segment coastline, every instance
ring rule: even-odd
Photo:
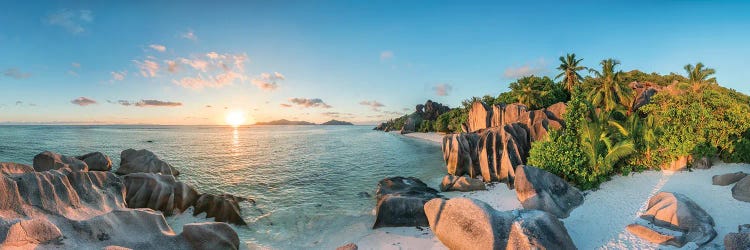
[[[736,164],[718,163],[710,169],[678,172],[662,171],[646,171],[625,176],[616,176],[601,185],[599,189],[584,191],[585,199],[583,204],[572,211],[568,218],[561,219],[575,244],[580,249],[616,248],[621,249],[680,249],[675,247],[654,244],[637,237],[626,230],[626,226],[632,223],[645,211],[650,197],[661,191],[677,192],[690,197],[715,219],[717,236],[708,244],[723,246],[724,236],[737,230],[738,225],[750,223],[750,203],[735,200],[732,196],[731,186],[716,186],[711,183],[711,176],[741,171],[750,172],[750,164]],[[409,227],[371,229],[366,235],[353,236],[352,241],[362,249],[448,249],[434,235],[428,227],[421,228]],[[514,190],[509,189],[504,183],[495,183],[486,190],[469,192],[444,192],[445,198],[466,197],[484,201],[497,210],[504,211],[522,208]],[[415,133],[409,137],[435,142],[436,135],[427,133]],[[428,185],[434,188],[439,187],[439,180],[424,180]],[[681,249],[695,249],[699,247],[693,243],[689,243]]]
[[[425,133],[421,132],[415,132],[404,134],[402,134],[398,131],[390,131],[389,133],[400,135],[407,137],[424,140],[438,145],[442,145],[442,141],[443,137],[447,134],[443,133],[429,132]]]

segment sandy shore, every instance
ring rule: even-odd
[[[420,139],[435,143],[439,145],[440,145],[442,144],[442,140],[445,135],[445,133],[440,133],[432,132],[426,133],[417,132],[413,133],[410,133],[402,135],[406,137],[407,137]],[[401,135],[400,132],[396,131],[391,131],[390,133]]]
[[[678,172],[647,171],[626,176],[615,176],[612,180],[601,185],[599,191],[586,191],[584,204],[572,211],[571,216],[563,220],[570,235],[577,247],[583,249],[675,249],[649,243],[627,232],[624,228],[644,212],[649,198],[658,191],[665,191],[681,193],[692,199],[715,219],[718,236],[710,243],[723,245],[723,238],[727,233],[736,232],[738,224],[750,224],[750,203],[735,200],[731,195],[731,186],[712,186],[711,176],[739,171],[750,172],[750,164],[719,164],[710,169]],[[387,228],[377,229],[354,241],[362,249],[446,249],[428,228],[420,229],[408,227],[409,228]],[[513,190],[509,190],[504,184],[497,184],[488,190],[464,193],[456,192],[443,193],[448,197],[468,197],[485,201],[497,210],[509,210],[522,208]],[[696,249],[697,245],[691,243],[681,249]],[[429,181],[429,186],[436,187],[440,184]]]

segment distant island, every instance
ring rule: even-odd
[[[305,121],[292,121],[284,119],[280,119],[282,120],[278,120],[266,122],[258,122],[254,125],[318,125],[318,124],[313,123]],[[352,123],[344,121],[332,120],[328,121],[320,124],[319,125],[353,125]]]

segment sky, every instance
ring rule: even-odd
[[[533,1],[232,1],[171,3],[167,1],[18,1],[4,3],[0,11],[0,123],[99,124],[224,124],[228,112],[243,112],[247,123],[283,119],[319,122],[335,119],[371,124],[412,112],[415,105],[430,99],[454,107],[471,96],[498,95],[516,78],[530,74],[557,76],[558,57],[571,52],[583,59],[583,66],[596,67],[603,58],[614,58],[622,61],[621,70],[683,74],[684,64],[700,62],[717,70],[716,77],[721,85],[750,94],[750,14],[750,2],[688,1],[597,1],[577,3]]]

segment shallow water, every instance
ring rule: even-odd
[[[425,141],[372,130],[370,126],[252,126],[237,128],[210,126],[0,126],[0,160],[30,164],[35,154],[47,150],[67,155],[78,155],[99,150],[111,157],[116,170],[119,163],[119,155],[122,150],[130,148],[151,150],[182,172],[178,179],[191,184],[202,193],[227,193],[256,199],[257,205],[243,204],[243,216],[250,225],[246,227],[235,227],[243,241],[249,245],[276,248],[315,248],[330,249],[365,233],[373,221],[374,198],[362,197],[361,191],[373,196],[377,181],[385,177],[398,175],[418,177],[429,184],[435,184],[444,172],[439,146]],[[184,216],[168,219],[177,228]]]

